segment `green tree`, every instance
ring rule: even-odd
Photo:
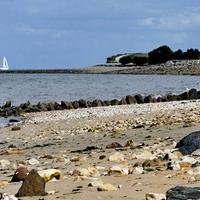
[[[124,56],[120,58],[119,61],[122,65],[126,65],[127,64],[132,63],[132,59],[131,56]]]
[[[133,63],[140,66],[144,66],[143,65],[148,63],[148,57],[146,56],[134,56],[132,60]]]
[[[183,58],[186,59],[199,59],[200,57],[200,53],[198,49],[193,49],[191,48],[189,49],[185,52],[183,54]]]
[[[184,59],[183,58],[183,51],[180,49],[179,49],[173,53],[173,59],[178,60]]]
[[[167,61],[172,59],[173,53],[173,51],[168,46],[164,45],[165,46],[161,46],[155,49],[148,53],[149,57],[149,64],[154,64],[163,63],[167,62]]]

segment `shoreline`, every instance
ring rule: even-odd
[[[171,62],[173,63],[169,62],[163,64],[153,65],[138,66],[132,65],[123,65],[114,63],[110,64],[101,64],[92,66],[76,68],[54,69],[40,69],[32,70],[24,69],[12,70],[0,71],[0,74],[40,74],[38,73],[47,74],[124,74],[145,75],[200,75],[200,64],[199,60],[182,60],[184,61]]]

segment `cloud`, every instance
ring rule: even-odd
[[[198,13],[192,13],[188,14],[183,14],[167,16],[149,17],[142,19],[140,22],[141,25],[144,26],[154,29],[171,30],[181,30],[192,29],[196,29],[200,27],[200,14]]]

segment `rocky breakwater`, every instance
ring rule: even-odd
[[[2,117],[15,116],[20,116],[26,113],[34,112],[51,111],[59,110],[72,109],[84,108],[97,107],[107,106],[124,105],[136,104],[151,103],[161,102],[178,101],[187,100],[200,99],[200,92],[195,89],[190,90],[177,95],[173,94],[168,94],[164,96],[162,96],[156,97],[151,95],[145,96],[145,97],[139,94],[134,96],[129,95],[124,98],[120,99],[104,100],[97,99],[93,101],[89,101],[85,99],[81,99],[77,101],[73,101],[69,102],[69,101],[54,102],[44,103],[32,104],[29,102],[24,103],[18,106],[12,106],[11,101],[7,101],[4,105],[0,107],[0,116]]]
[[[121,69],[109,72],[108,73],[130,74],[162,74],[185,75],[200,75],[200,61],[199,59],[197,60],[179,60],[169,61],[165,63],[161,64],[154,65],[140,66],[136,66],[123,69]]]

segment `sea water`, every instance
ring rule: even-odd
[[[98,99],[107,100],[116,98],[119,99],[124,97],[127,95],[133,95],[138,94],[147,95],[151,94],[156,95],[163,95],[169,93],[179,93],[192,88],[200,89],[200,79],[198,76],[164,75],[129,75],[107,74],[37,74],[0,74],[0,105],[3,105],[7,100],[11,100],[12,104],[15,105],[29,101],[32,103],[67,100],[65,101],[78,100],[82,98],[90,100]]]

